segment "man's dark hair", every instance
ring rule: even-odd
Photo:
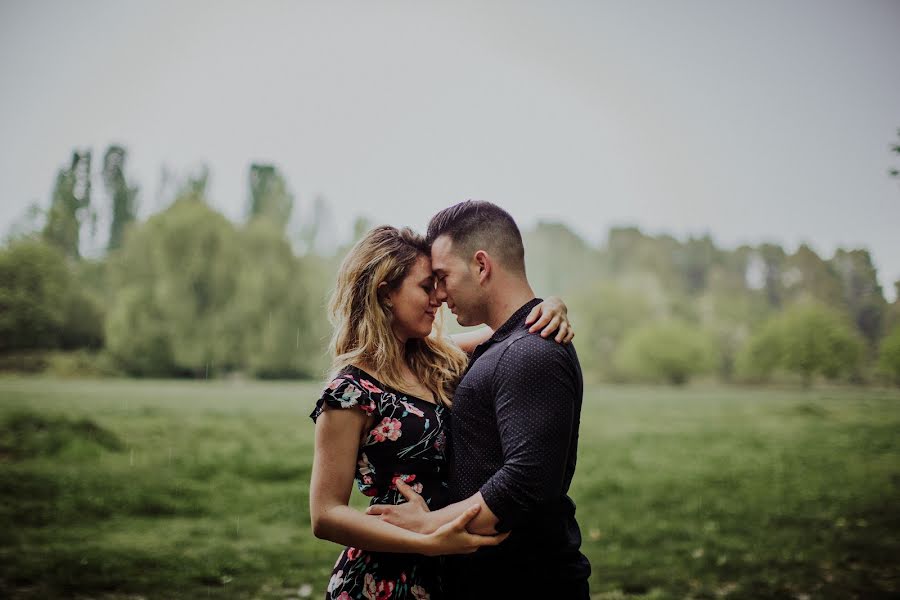
[[[433,216],[428,225],[426,243],[430,246],[439,237],[446,234],[452,242],[454,252],[468,260],[477,250],[484,250],[497,259],[507,270],[525,275],[524,249],[520,231],[511,215],[495,204],[484,201],[467,200],[445,209]]]

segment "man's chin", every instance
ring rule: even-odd
[[[477,325],[477,323],[473,323],[471,322],[463,316],[459,315],[455,315],[456,317],[457,323],[461,326],[466,327],[470,327],[476,325]]]

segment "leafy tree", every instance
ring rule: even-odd
[[[795,253],[787,256],[782,274],[782,283],[784,296],[788,303],[799,301],[815,301],[833,308],[838,311],[847,311],[847,306],[844,297],[841,281],[832,264],[822,259],[807,244],[801,244]]]
[[[103,179],[106,192],[111,201],[112,215],[108,245],[108,250],[114,250],[120,247],[124,230],[126,226],[135,221],[137,212],[137,205],[136,200],[139,187],[129,185],[126,180],[124,172],[127,158],[127,151],[122,146],[112,145],[107,150],[104,156],[103,171]]]
[[[900,385],[900,326],[890,332],[881,342],[878,365],[879,371],[896,385]]]
[[[177,177],[175,184],[177,190],[175,194],[174,202],[194,202],[207,203],[207,189],[209,182],[210,175],[208,166],[202,165],[196,172],[190,173],[184,178]],[[168,177],[174,177],[170,173]]]
[[[243,331],[241,338],[243,363],[250,372],[261,377],[321,376],[325,366],[325,344],[329,333],[327,323],[324,318],[325,310],[327,276],[325,270],[318,270],[314,259],[298,260],[278,225],[267,219],[259,219],[250,223],[241,234],[242,253],[247,258],[240,267],[237,295],[235,299],[238,312],[235,316]]]
[[[710,371],[715,365],[714,345],[707,334],[691,324],[678,320],[672,320],[649,324],[634,329],[627,334],[616,355],[616,364],[619,371],[635,379],[667,382],[676,385],[685,384],[690,377]]]
[[[242,368],[260,377],[322,376],[328,327],[324,317],[327,271],[318,267],[314,259],[299,261],[293,254],[280,225],[267,218],[255,219],[240,229],[194,196],[175,201],[168,209],[129,231],[120,252],[113,257],[114,285],[119,291],[108,318],[106,331],[109,350],[126,370],[136,375],[191,375],[199,377]]]
[[[861,363],[863,347],[859,336],[840,314],[831,309],[816,303],[804,303],[792,306],[783,313],[772,318],[750,339],[738,359],[740,372],[743,376],[766,379],[777,369],[801,375],[805,386],[809,386],[817,373],[829,379],[836,379],[842,376],[857,376]]]
[[[53,348],[59,345],[61,332],[66,321],[66,301],[70,283],[65,258],[61,250],[38,239],[26,239],[15,242],[0,252],[0,350],[5,351],[42,348]]]
[[[781,307],[784,302],[783,275],[784,267],[786,260],[786,253],[780,246],[772,244],[762,244],[758,249],[758,254],[761,259],[764,266],[764,289],[770,306],[777,309]]]
[[[523,233],[523,242],[528,250],[526,254],[526,268],[532,285],[539,295],[557,294],[562,290],[574,292],[595,280],[601,275],[601,266],[598,260],[598,253],[573,231],[564,224],[540,221],[534,229]]]
[[[887,331],[891,331],[896,327],[900,327],[900,280],[894,282],[895,291],[894,300],[891,304],[886,307],[886,311],[884,324]]]
[[[615,379],[617,375],[614,365],[614,356],[627,332],[655,316],[653,308],[644,294],[610,282],[597,282],[567,299],[570,305],[570,312],[578,333],[577,345],[581,364],[587,375],[597,379]]]
[[[294,199],[288,189],[286,181],[273,165],[251,164],[249,174],[249,193],[247,213],[248,221],[263,217],[268,218],[283,231],[289,221],[293,206]]]
[[[881,287],[877,279],[877,273],[868,251],[863,249],[848,251],[839,248],[830,262],[841,280],[844,301],[856,326],[868,343],[870,351],[874,351],[883,332],[883,320],[886,304]]]
[[[90,215],[91,175],[91,151],[74,151],[72,157],[70,168],[59,170],[43,234],[46,240],[57,247],[68,257],[75,258],[80,257],[80,229]]]
[[[46,212],[38,202],[32,202],[28,206],[13,222],[10,226],[5,237],[5,242],[10,243],[27,238],[33,237],[38,234],[43,230],[46,217]]]
[[[137,374],[156,374],[172,370],[200,377],[210,372],[234,367],[240,360],[240,324],[235,318],[234,299],[238,292],[238,275],[243,257],[236,229],[224,216],[208,207],[201,196],[191,193],[129,232],[119,254],[113,257],[113,285],[118,290],[106,328],[108,348],[125,369]]]
[[[706,288],[708,276],[713,266],[719,262],[719,252],[710,236],[706,235],[699,238],[690,237],[679,249],[675,256],[676,265],[681,275],[685,291],[692,295],[700,292]]]

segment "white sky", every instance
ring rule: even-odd
[[[2,1],[0,10],[0,230],[5,232],[33,200],[48,204],[55,174],[76,147],[92,147],[97,164],[110,142],[129,148],[128,175],[141,186],[141,215],[154,212],[161,165],[184,171],[205,162],[211,167],[211,202],[235,221],[243,216],[248,166],[253,161],[273,162],[284,172],[303,212],[320,193],[333,205],[338,237],[347,237],[353,216],[422,229],[435,211],[465,198],[489,199],[507,208],[525,228],[542,218],[563,220],[593,243],[602,241],[610,225],[635,224],[652,233],[710,233],[723,247],[774,240],[791,251],[804,240],[827,258],[837,246],[870,248],[889,299],[900,271],[900,183],[886,174],[900,159],[888,151],[900,124],[900,1],[843,1],[401,2]]]

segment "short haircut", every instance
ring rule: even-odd
[[[485,201],[468,200],[444,209],[433,216],[428,225],[426,243],[430,247],[439,236],[447,235],[452,242],[455,253],[468,259],[479,250],[485,250],[507,270],[525,275],[524,249],[521,234],[514,220],[510,214],[495,204]]]

